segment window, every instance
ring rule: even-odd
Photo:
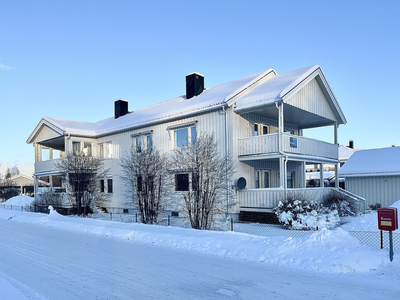
[[[175,177],[175,190],[178,191],[189,191],[189,174],[176,174]]]
[[[256,170],[255,173],[255,187],[256,189],[260,188],[260,171]]]
[[[99,146],[99,154],[100,158],[104,158],[104,146],[105,145],[101,144]]]
[[[113,156],[113,149],[112,144],[113,143],[110,142],[106,143],[107,147],[106,146],[107,150],[107,158],[112,158]]]
[[[113,180],[111,179],[107,179],[107,192],[109,193],[113,193]]]
[[[175,133],[175,147],[187,146],[188,144],[188,128],[183,128],[185,129],[176,130]]]
[[[137,189],[140,193],[142,190],[142,176],[138,176],[137,179]]]
[[[254,127],[253,136],[258,136],[258,124],[254,124]]]
[[[73,141],[72,144],[73,155],[79,155],[81,151],[80,146],[81,143],[79,142]]]
[[[105,189],[104,180],[100,180],[100,192],[103,193],[104,193],[104,189],[105,191],[104,187]]]
[[[253,136],[265,135],[268,134],[268,126],[263,124],[254,124],[254,127]]]
[[[42,148],[41,151],[41,161],[46,161],[50,159],[50,150],[47,148]]]
[[[152,135],[147,135],[147,149],[148,151],[152,151],[153,150],[153,146]]]
[[[142,147],[142,138],[143,137],[139,136],[135,138],[135,151],[139,153],[140,151],[141,153]]]
[[[91,157],[92,155],[92,144],[88,142],[84,142],[84,147],[83,152],[85,156]]]
[[[192,126],[194,127],[191,127],[191,144],[195,145],[196,144],[197,138],[196,127]]]
[[[192,190],[194,191],[198,191],[199,181],[199,175],[194,173],[192,173]]]
[[[62,176],[58,175],[53,175],[52,178],[52,187],[62,187]]]
[[[175,134],[175,147],[178,147],[187,146],[190,144],[195,144],[197,136],[196,135],[196,127],[192,126],[194,127],[190,127],[179,129],[174,132]]]
[[[262,187],[267,188],[271,187],[270,186],[269,181],[269,173],[268,171],[264,171],[263,173],[264,177],[264,186]]]

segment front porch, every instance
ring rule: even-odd
[[[239,200],[240,211],[265,212],[274,212],[274,209],[282,199],[288,196],[302,195],[303,196],[310,201],[321,202],[324,196],[328,195],[330,192],[334,191],[350,198],[358,204],[359,211],[365,211],[365,199],[356,195],[350,193],[340,188],[328,187],[322,187],[318,188],[294,188],[285,190],[281,188],[251,189],[246,189],[238,191],[238,202]]]

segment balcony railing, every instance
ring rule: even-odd
[[[56,166],[55,168],[55,163],[64,158],[57,158],[59,159],[48,160],[40,162],[36,162],[35,165],[35,174],[37,174],[51,172],[57,171]]]
[[[308,138],[301,136],[286,134],[281,134],[281,151],[288,154],[293,154],[324,157],[331,159],[338,159],[338,145],[333,144],[318,140]],[[279,136],[277,132],[273,134],[270,134],[240,139],[239,140],[239,156],[259,155],[268,154],[274,154],[279,153],[278,144],[278,140]]]

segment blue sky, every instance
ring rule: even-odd
[[[34,161],[34,148],[26,143],[26,139],[43,116],[55,117],[93,122],[113,116],[113,101],[120,98],[128,100],[130,110],[173,98],[185,93],[185,75],[194,71],[204,74],[206,88],[270,68],[281,73],[316,64],[321,66],[349,122],[339,128],[339,143],[348,144],[348,139],[354,139],[355,146],[365,148],[389,147],[393,144],[400,146],[400,95],[398,91],[400,84],[400,1],[189,1],[1,1],[0,36],[0,160],[2,168],[16,164],[23,170]],[[333,129],[316,132],[315,138],[331,138]]]

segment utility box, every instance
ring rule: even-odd
[[[394,231],[399,228],[398,227],[398,213],[397,208],[391,207],[388,207],[384,208],[379,208],[378,211],[378,226],[379,230],[390,231]]]

